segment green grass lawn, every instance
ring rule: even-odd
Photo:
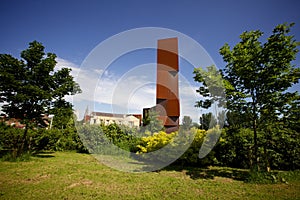
[[[42,154],[38,157],[33,157],[29,162],[0,162],[0,199],[109,199],[205,199],[300,199],[300,182],[299,177],[294,177],[293,181],[287,183],[269,184],[256,184],[246,183],[237,179],[238,175],[243,173],[243,170],[236,170],[228,168],[211,168],[204,170],[195,168],[183,170],[167,169],[156,172],[140,173],[128,173],[115,170],[107,167],[101,164],[90,155],[71,152],[57,152],[50,154]],[[231,174],[232,178],[227,175]]]

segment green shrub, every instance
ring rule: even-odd
[[[262,170],[272,169],[283,170],[295,170],[300,168],[300,140],[299,133],[294,130],[274,125],[270,125],[270,127],[266,127],[262,130],[258,131],[258,167]],[[254,150],[253,131],[248,128],[224,128],[222,132],[219,142],[214,150],[216,159],[221,166],[225,166],[239,168],[252,168],[254,164]]]
[[[214,150],[216,159],[219,165],[224,166],[239,168],[250,168],[253,162],[253,131],[247,128],[233,129],[226,129],[225,127],[222,131],[218,144]]]
[[[77,126],[77,131],[84,146],[88,151],[90,153],[103,153],[105,149],[105,146],[107,146],[111,143],[110,142],[106,137],[102,129],[99,125],[83,125],[81,126]]]
[[[26,135],[28,144],[26,144],[26,151],[22,153],[27,154],[38,153],[39,151],[46,150],[54,151],[73,150],[84,151],[83,145],[76,131],[76,129],[72,128],[68,128],[60,130],[58,129],[51,129],[49,130],[40,128],[38,129],[28,129],[27,136]],[[7,157],[12,157],[12,159],[16,159],[18,157],[22,157],[22,155],[17,155],[18,150],[19,150],[23,140],[24,136],[24,129],[20,129],[8,126],[2,124],[0,128],[0,149],[3,152],[7,152],[1,155],[5,157],[8,152]]]
[[[260,146],[259,150],[261,161],[261,168],[271,167],[271,169],[288,170],[293,170],[300,169],[300,140],[299,133],[296,131],[291,129],[278,126],[268,126],[265,130],[260,132],[259,137],[259,146]]]
[[[1,149],[14,149],[16,146],[20,141],[22,136],[23,136],[24,130],[22,129],[13,128],[3,125],[2,124],[0,131],[0,145]]]
[[[137,146],[139,149],[138,154],[151,152],[160,149],[173,141],[173,138],[176,136],[177,132],[175,132],[168,134],[166,132],[162,131],[159,131],[157,134],[156,132],[152,134],[151,132],[147,131],[145,133],[147,136],[141,138],[141,142]]]
[[[191,140],[193,137],[193,140],[189,147],[184,153],[176,162],[177,164],[184,165],[196,166],[201,164],[200,163],[201,159],[199,157],[199,151],[206,135],[206,131],[204,130],[199,129],[195,128],[190,128],[192,129],[188,132],[187,133],[187,140]]]
[[[17,157],[15,156],[11,153],[8,152],[4,154],[0,159],[2,161],[16,162],[29,161],[31,160],[31,153],[29,152],[24,153]]]
[[[299,181],[300,173],[300,171],[298,170],[296,171],[273,171],[269,172],[263,171],[250,171],[248,176],[245,180],[245,182],[259,184],[267,184],[284,183],[288,184],[290,182],[295,181]]]
[[[60,130],[58,129],[52,129],[48,130],[44,129],[37,130],[35,133],[35,138],[34,138],[36,150],[38,151],[43,150],[61,151],[68,150],[76,150],[80,151],[82,148],[82,144],[78,135],[75,129],[68,128]]]
[[[12,160],[16,159],[19,155],[18,156],[20,147],[21,149],[21,144],[23,140],[24,133],[24,129],[14,128],[15,127],[6,126],[5,124],[1,124],[0,131],[0,150],[5,153],[1,153],[1,156],[8,157],[6,158],[11,157]],[[11,155],[6,155],[7,152],[9,154]]]
[[[101,126],[102,130],[105,135],[113,144],[122,149],[129,152],[135,152],[138,150],[137,145],[138,145],[140,140],[138,136],[139,134],[137,129],[135,128],[131,128],[126,126],[114,124],[111,124],[107,126]]]
[[[207,135],[207,131],[198,129],[194,127],[189,130],[180,129],[179,132],[175,132],[168,134],[162,131],[152,134],[148,132],[148,136],[142,137],[141,142],[138,146],[139,149],[138,154],[144,154],[158,150],[164,147],[168,144],[171,145],[164,151],[168,154],[164,155],[157,154],[155,158],[152,158],[158,161],[163,161],[166,156],[172,160],[172,156],[177,160],[173,163],[177,165],[194,166],[205,166],[213,164],[215,162],[214,157],[214,152],[209,153],[205,158],[199,159],[199,151],[206,135]],[[178,154],[181,157],[177,158]]]

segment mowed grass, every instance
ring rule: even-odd
[[[195,168],[195,174],[190,170],[175,170],[169,169],[156,172],[140,173],[130,173],[118,171],[105,166],[97,161],[91,155],[72,152],[56,152],[51,154],[42,154],[42,157],[33,157],[29,162],[0,162],[0,199],[107,199],[196,199],[300,199],[300,184],[299,177],[292,182],[287,183],[269,184],[255,184],[247,183],[223,176],[215,176],[208,178],[204,178],[201,176],[195,176],[198,169]],[[221,170],[223,168],[213,168],[212,171]]]

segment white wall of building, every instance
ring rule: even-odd
[[[123,117],[115,117],[105,116],[101,116],[93,115],[95,116],[91,116],[90,120],[90,124],[102,124],[107,125],[117,123],[115,124],[121,125],[125,125],[129,127],[139,127],[140,122],[139,119],[133,116],[128,116],[124,115]]]

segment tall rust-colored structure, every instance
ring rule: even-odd
[[[178,49],[178,38],[169,38],[167,39],[158,40],[157,55],[157,72],[156,95],[156,104],[155,108],[159,115],[159,117],[162,121],[164,126],[168,132],[170,132],[178,130],[179,126],[180,107],[179,100],[178,77],[179,68]]]

